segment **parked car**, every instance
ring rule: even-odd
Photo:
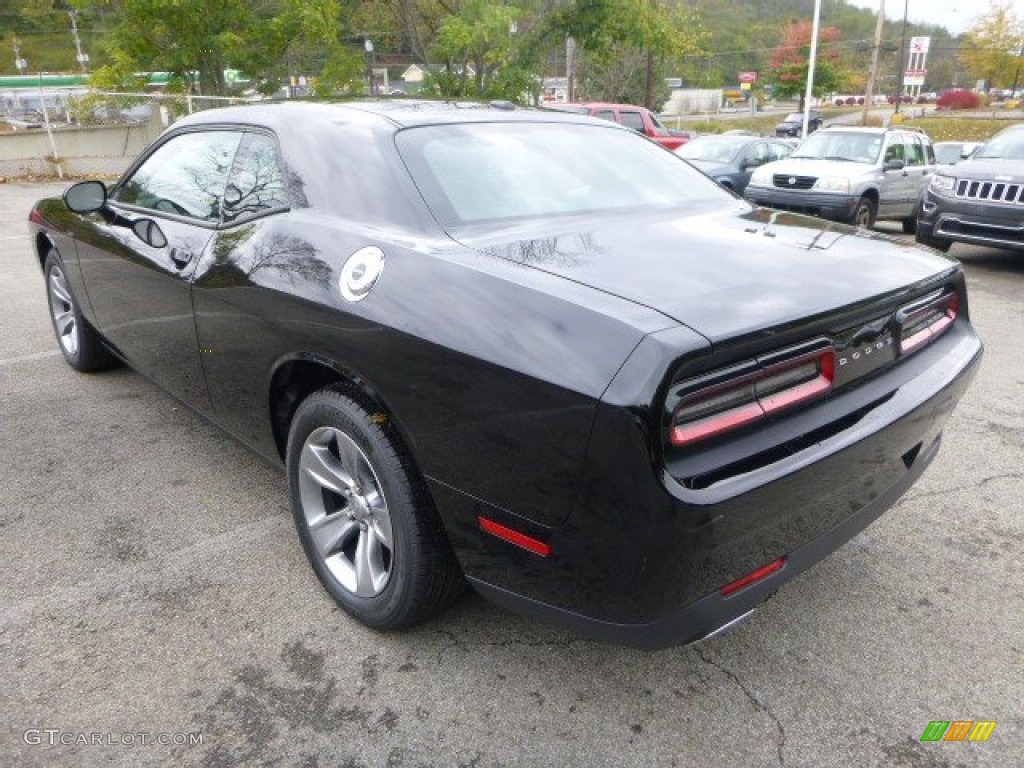
[[[551,103],[544,105],[546,109],[584,114],[617,123],[644,135],[667,149],[673,150],[689,141],[693,132],[668,129],[661,123],[656,114],[645,108],[633,105],[596,102],[578,104],[570,103]]]
[[[620,126],[583,116],[462,104],[384,100],[349,104],[281,103],[201,111],[172,125],[109,189],[99,181],[81,182],[33,207],[28,220],[59,348],[72,368],[93,372],[123,359],[285,471],[297,534],[319,580],[343,609],[374,629],[399,629],[440,611],[469,584],[497,603],[600,637],[647,648],[699,640],[743,620],[770,594],[867,526],[916,482],[939,448],[943,426],[978,366],[982,347],[969,322],[964,277],[957,263],[923,249],[839,225],[752,208],[673,155]]]
[[[739,135],[704,135],[693,140],[674,151],[723,186],[742,195],[754,169],[768,162],[786,158],[794,149],[781,141]]]
[[[945,142],[938,142],[933,145],[937,164],[944,165],[948,165],[955,164],[969,157],[978,147],[982,146],[982,142],[966,142],[949,141]]]
[[[785,160],[763,166],[754,172],[745,193],[747,198],[759,205],[805,213],[869,228],[878,220],[901,220],[905,232],[912,233],[916,222],[917,200],[935,166],[935,158],[931,142],[924,133],[913,129],[831,127],[822,130],[807,139]]]
[[[794,137],[799,138],[803,136],[803,125],[804,117],[803,113],[793,113],[786,116],[783,121],[776,126],[775,132],[777,137]],[[808,112],[808,121],[807,134],[815,132],[823,126],[823,118],[820,110],[813,109]]]
[[[954,165],[938,169],[921,196],[917,222],[916,240],[944,252],[955,242],[971,243],[1014,250],[1024,250],[1024,123],[1006,128],[978,149],[967,159]]]

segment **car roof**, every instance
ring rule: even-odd
[[[482,122],[562,122],[605,125],[607,121],[597,121],[589,116],[551,110],[520,109],[508,102],[485,103],[400,99],[343,102],[264,102],[206,110],[185,117],[174,124],[175,128],[203,125],[238,124],[263,126],[276,130],[285,130],[306,121],[318,122],[324,124],[343,122],[366,122],[392,126],[396,129],[415,126]]]

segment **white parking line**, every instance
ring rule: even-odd
[[[43,359],[59,355],[61,354],[59,350],[53,350],[51,351],[35,353],[6,359],[0,359],[0,366],[11,365]]]

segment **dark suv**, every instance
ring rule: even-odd
[[[968,159],[954,165],[938,169],[921,197],[918,213],[916,241],[946,252],[955,241],[1024,251],[1024,123],[1006,128],[979,149]]]
[[[792,137],[799,138],[802,136],[803,124],[803,113],[793,113],[786,116],[784,120],[776,126],[775,132],[777,137]],[[823,123],[823,116],[819,109],[811,109],[808,115],[808,134],[812,133],[822,127]]]

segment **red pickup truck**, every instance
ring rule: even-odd
[[[545,104],[546,108],[587,115],[612,121],[639,132],[668,149],[673,150],[686,143],[692,135],[688,132],[671,130],[662,125],[655,114],[646,108],[633,105],[593,102],[587,103],[571,103]]]

